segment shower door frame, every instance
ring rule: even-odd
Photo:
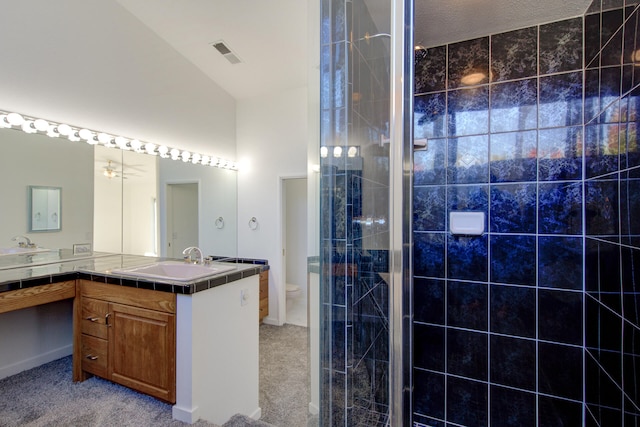
[[[391,13],[391,106],[390,131],[391,145],[390,174],[391,181],[390,196],[391,252],[390,323],[390,418],[391,426],[406,425],[411,419],[412,407],[411,391],[413,387],[411,371],[413,350],[412,344],[411,323],[413,312],[412,224],[413,176],[413,91],[414,74],[413,57],[414,0],[392,0]]]

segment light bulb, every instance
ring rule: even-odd
[[[336,146],[335,148],[334,146],[333,155],[334,157],[338,158],[342,156],[342,147],[338,146]]]
[[[208,165],[210,163],[211,159],[209,156],[204,155],[201,159],[201,164],[204,165]]]
[[[212,158],[211,162],[211,166],[217,167],[221,162],[221,159],[219,158]]]
[[[161,157],[166,158],[169,151],[169,149],[168,147],[163,145],[163,146],[158,147],[157,151]]]
[[[174,160],[178,160],[180,156],[180,150],[173,148],[170,152],[171,158]]]
[[[130,145],[132,149],[139,152],[142,146],[142,142],[136,139],[134,139],[130,141]]]
[[[129,150],[128,141],[127,139],[121,136],[119,136],[115,138],[115,143],[120,149],[125,150]]]
[[[7,118],[8,122],[13,126],[21,126],[24,121],[24,120],[23,116],[17,113],[8,113]]]
[[[68,140],[75,142],[81,141],[80,140],[79,136],[78,138],[73,132],[71,134],[67,135]]]
[[[187,151],[183,151],[181,154],[181,157],[184,162],[188,162],[191,155],[191,153]]]
[[[73,131],[73,130],[69,125],[65,124],[59,124],[57,127],[57,131],[60,135],[67,136],[71,135]]]
[[[145,144],[145,151],[148,153],[146,154],[155,155],[157,154],[155,150],[156,150],[156,145],[152,143],[149,143]]]
[[[191,160],[193,164],[198,164],[200,162],[201,156],[200,154],[196,153],[195,152],[192,156]]]
[[[80,129],[78,133],[78,136],[86,141],[93,139],[93,132],[90,131],[90,130],[83,128],[84,129]]]
[[[103,144],[108,144],[111,140],[112,139],[111,135],[104,133],[99,133],[98,136],[98,141]]]
[[[328,155],[328,148],[326,146],[322,146],[320,149],[320,154],[322,158],[326,158]]]
[[[110,179],[117,177],[117,173],[114,170],[110,169],[106,169],[105,171],[104,169],[103,175]]]
[[[43,132],[48,130],[49,124],[46,120],[40,119],[36,119],[34,122],[34,126],[36,129],[37,130]]]
[[[0,128],[11,128],[11,124],[8,122],[6,114],[2,114],[1,116],[0,114]]]
[[[358,149],[354,146],[350,146],[352,147],[349,147],[347,154],[350,158],[356,157]]]
[[[50,125],[48,128],[47,132],[47,136],[54,138],[59,137],[60,135],[55,125]]]
[[[37,133],[37,131],[33,125],[33,121],[27,120],[22,123],[21,127],[24,132],[30,134]]]

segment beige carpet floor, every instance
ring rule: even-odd
[[[262,409],[262,415],[261,419],[278,427],[304,427],[308,425],[308,406],[310,399],[308,357],[308,329],[304,327],[286,324],[282,326],[264,325],[260,326],[260,393],[259,402]]]
[[[171,406],[152,398],[129,389],[95,377],[81,383],[72,383],[71,378],[71,357],[66,357],[19,374],[0,380],[0,427],[29,427],[72,426],[93,427],[128,426],[181,427],[189,424],[171,419]],[[248,426],[305,427],[309,425],[307,413],[309,398],[307,328],[293,325],[278,326],[262,325],[260,329],[260,405],[262,409],[261,421],[255,421],[243,416],[235,416],[222,427],[243,427]],[[214,424],[199,420],[194,427],[219,427]]]

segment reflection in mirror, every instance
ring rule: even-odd
[[[56,187],[29,186],[29,232],[61,231],[61,187]]]
[[[157,157],[139,153],[95,146],[94,183],[95,187],[94,214],[94,247],[96,251],[122,253],[151,256],[158,256],[157,165]]]
[[[40,247],[71,250],[76,245],[91,244],[94,251],[167,256],[166,221],[166,186],[171,183],[198,182],[198,244],[206,255],[237,257],[236,172],[111,148],[66,140],[62,138],[50,138],[42,134],[27,134],[13,129],[0,129],[0,183],[0,248],[8,248],[17,245],[11,238],[17,235],[26,235]],[[63,189],[60,212],[64,213],[64,223],[60,231],[29,233],[29,213],[28,186],[59,187]],[[224,218],[224,227],[216,227],[217,218]]]
[[[117,253],[122,252],[122,193],[123,187],[122,170],[122,155],[123,151],[105,148],[100,146],[94,146],[94,174],[93,174],[95,194],[93,202],[94,213],[93,222],[93,246],[95,251]],[[116,168],[121,168],[118,174]]]
[[[0,248],[15,246],[17,242],[12,242],[11,238],[17,235],[27,235],[38,247],[55,248],[72,248],[73,244],[91,242],[93,223],[93,147],[65,140],[56,140],[40,134],[27,134],[17,130],[0,129],[0,148],[2,152],[0,159],[0,219]],[[29,227],[30,223],[28,186],[53,187],[62,188],[64,196],[61,200],[60,212],[64,214],[64,226],[58,231],[41,231],[31,234]]]
[[[182,247],[174,249],[173,245],[200,247],[205,256],[237,257],[237,202],[236,191],[237,172],[214,167],[198,166],[184,162],[167,159],[159,159],[159,200],[160,240],[161,256],[180,256]],[[181,197],[191,200],[189,193],[195,190],[196,196],[194,207],[189,210],[180,208],[180,213],[173,211],[179,205],[174,202],[177,188],[181,190]],[[179,217],[186,222],[185,226],[179,226]],[[224,226],[220,226],[219,218],[222,218]],[[184,239],[182,233],[189,234]]]

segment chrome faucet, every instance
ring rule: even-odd
[[[19,235],[14,237],[10,240],[14,241],[18,241],[18,246],[21,248],[35,248],[36,246],[28,237],[21,235]]]
[[[195,264],[203,264],[204,260],[203,254],[200,248],[196,247],[187,247],[183,252],[185,262],[187,262]],[[197,257],[194,262],[193,260],[193,252],[197,252]]]

